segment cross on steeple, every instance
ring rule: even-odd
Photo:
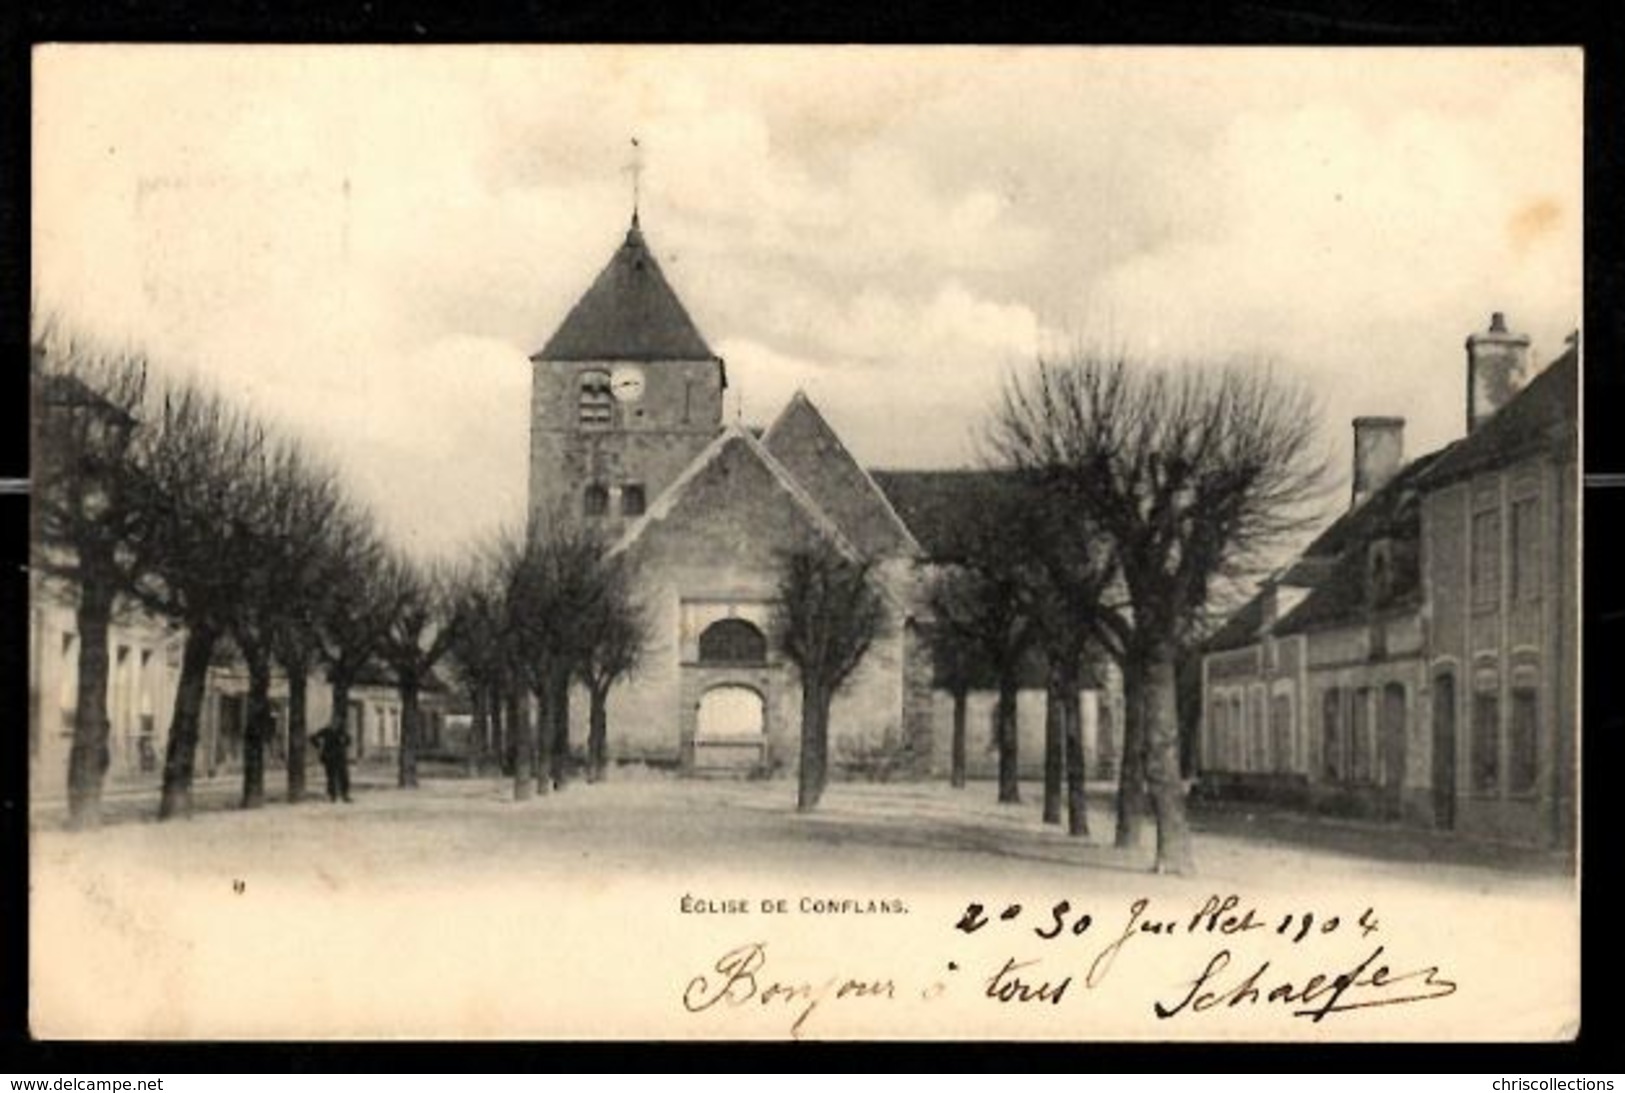
[[[641,143],[634,135],[630,140],[632,150],[629,162],[623,170],[631,176],[633,210],[632,223],[635,228],[638,224],[639,218],[641,179],[644,167]]]

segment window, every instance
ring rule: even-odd
[[[1533,686],[1521,685],[1513,688],[1508,757],[1508,788],[1511,793],[1528,793],[1535,791],[1538,773],[1538,693]]]
[[[1406,688],[1401,683],[1388,683],[1382,691],[1381,744],[1382,765],[1381,774],[1384,784],[1391,786],[1403,786],[1405,770],[1405,755],[1407,740]]]
[[[1514,602],[1538,599],[1541,594],[1539,509],[1538,498],[1531,497],[1516,501],[1511,509],[1512,529],[1511,591]]]
[[[1343,740],[1341,718],[1342,695],[1340,689],[1332,688],[1324,692],[1322,719],[1322,767],[1324,780],[1333,782],[1342,780],[1344,776]]]
[[[1500,735],[1498,695],[1493,691],[1477,691],[1473,697],[1472,751],[1471,758],[1471,785],[1475,791],[1494,791],[1499,787],[1500,773],[1499,739]]]
[[[1241,694],[1237,693],[1230,698],[1230,720],[1231,728],[1229,748],[1231,770],[1240,771],[1245,769],[1246,732],[1243,703]]]
[[[578,421],[584,427],[608,427],[612,422],[614,401],[611,391],[609,374],[599,369],[581,373],[578,382]]]
[[[608,510],[608,491],[604,486],[595,484],[586,487],[583,496],[583,512],[585,516],[592,517],[603,516]]]
[[[767,660],[767,648],[765,636],[757,627],[743,619],[730,618],[717,621],[703,631],[699,639],[699,658],[702,663],[739,663],[758,664]]]
[[[629,484],[622,487],[621,494],[621,511],[623,516],[635,516],[640,515],[645,511],[646,503],[644,486],[640,484]]]
[[[1226,699],[1211,695],[1209,711],[1209,758],[1215,767],[1223,770],[1228,731],[1227,716],[1228,705]]]
[[[1273,697],[1272,708],[1272,747],[1275,771],[1287,772],[1292,769],[1292,720],[1291,697],[1285,694],[1278,694]]]
[[[1486,511],[1475,515],[1472,522],[1471,587],[1472,603],[1479,607],[1493,606],[1498,602],[1500,594],[1500,551],[1501,521],[1499,511]]]
[[[1261,772],[1269,769],[1266,752],[1267,744],[1266,736],[1267,732],[1263,691],[1256,687],[1251,691],[1249,726],[1250,752],[1248,769],[1255,772]]]
[[[1354,694],[1350,737],[1351,757],[1349,768],[1350,780],[1359,783],[1368,783],[1372,781],[1373,738],[1370,711],[1370,689],[1360,688]]]

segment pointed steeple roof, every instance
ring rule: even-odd
[[[795,478],[859,549],[871,557],[919,553],[919,545],[874,480],[853,458],[831,426],[804,392],[799,390],[764,435],[761,443]]]
[[[581,360],[705,360],[716,359],[649,250],[635,214],[624,242],[543,348],[532,356],[532,360],[566,361]]]

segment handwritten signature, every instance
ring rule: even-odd
[[[1158,1001],[1152,1008],[1160,1020],[1216,1008],[1264,1003],[1298,1006],[1290,1012],[1318,1023],[1329,1014],[1383,1006],[1418,1003],[1448,996],[1457,990],[1457,983],[1441,977],[1438,965],[1396,974],[1387,963],[1378,963],[1386,948],[1379,945],[1353,969],[1330,977],[1325,973],[1315,973],[1298,985],[1279,977],[1265,978],[1271,966],[1268,959],[1234,985],[1217,989],[1233,959],[1228,948],[1215,953],[1183,998],[1169,1007]]]

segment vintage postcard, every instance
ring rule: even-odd
[[[1408,49],[81,46],[38,46],[33,62],[33,550],[30,581],[31,1032],[42,1039],[1555,1041],[1579,1032],[1578,743],[1582,56],[1578,49]]]

